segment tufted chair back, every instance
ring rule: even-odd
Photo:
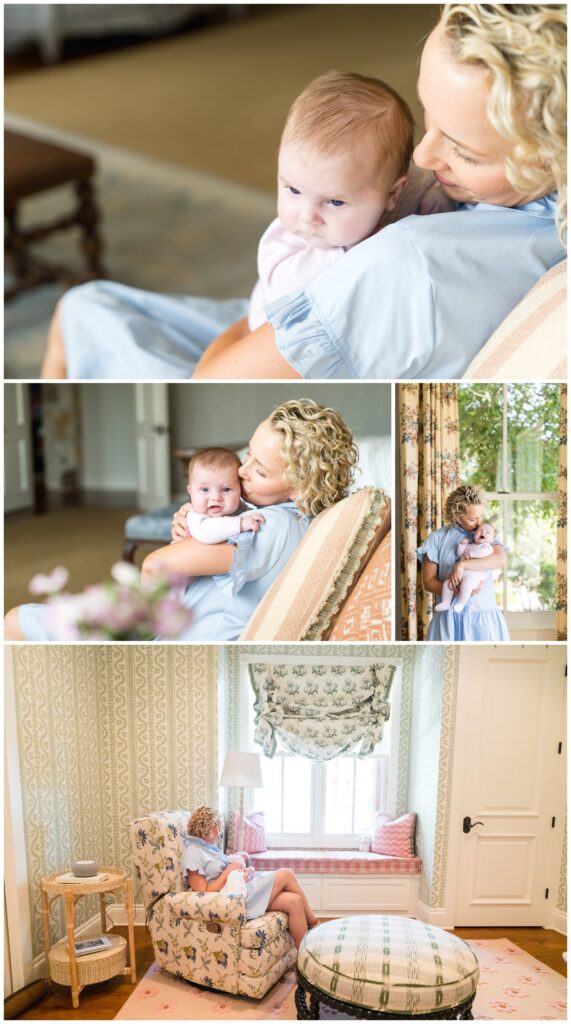
[[[130,828],[130,838],[132,853],[144,906],[147,911],[157,897],[167,892],[181,892],[183,888],[180,867],[190,811],[164,811],[141,817],[132,822]]]

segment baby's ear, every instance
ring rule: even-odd
[[[408,181],[408,176],[402,176],[394,183],[388,194],[385,206],[385,211],[393,211],[397,204],[399,198]]]

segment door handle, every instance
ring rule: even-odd
[[[469,834],[471,830],[474,826],[479,825],[484,826],[484,823],[480,821],[472,822],[470,816],[465,816],[463,820],[463,825],[462,829],[464,834]]]
[[[152,432],[160,436],[162,436],[170,433],[170,429],[168,425],[157,424],[152,426]]]

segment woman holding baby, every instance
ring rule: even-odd
[[[566,221],[566,6],[449,4],[423,47],[418,84],[419,97],[425,111],[425,133],[412,155],[417,167],[426,172],[424,200],[417,194],[407,208],[404,186],[412,140],[412,123],[406,102],[377,80],[344,73],[320,78],[295,103],[286,124],[279,156],[278,218],[263,236],[259,257],[260,284],[253,304],[157,295],[102,281],[71,290],[62,300],[51,327],[43,373],[46,378],[172,378],[192,375],[202,378],[425,379],[461,377],[490,335],[545,271],[564,259],[563,234]],[[401,219],[387,225],[396,206]]]
[[[148,555],[143,565],[143,575],[166,574],[188,579],[183,601],[193,614],[190,626],[179,639],[205,641],[237,640],[246,623],[303,538],[312,518],[347,495],[359,455],[352,434],[340,413],[308,399],[292,399],[278,408],[254,430],[244,464],[234,467],[235,512],[239,509],[240,494],[250,508],[249,529],[241,529],[239,518],[233,533],[227,533],[227,539],[211,543],[190,535],[187,515],[197,513],[210,520],[206,526],[219,523],[218,515],[229,512],[228,498],[217,498],[216,515],[208,517],[208,504],[200,504],[199,489],[193,490],[197,479],[192,475],[189,485],[193,504],[183,506],[173,519],[173,543]],[[48,634],[45,624],[45,605],[27,604],[10,610],[6,617],[6,640],[38,640],[59,639]]]
[[[247,918],[251,920],[269,911],[282,911],[288,915],[288,928],[297,948],[308,930],[318,924],[318,920],[312,911],[306,896],[292,871],[285,869],[257,872],[251,867],[247,867],[239,855],[226,856],[217,844],[221,835],[222,818],[213,808],[202,806],[191,815],[188,824],[188,832],[190,839],[185,848],[181,863],[181,869],[185,885],[194,892],[222,892],[233,872],[240,871],[244,877]]]
[[[448,641],[496,641],[509,640],[509,634],[503,614],[497,606],[494,590],[493,571],[505,568],[507,562],[505,546],[497,540],[493,525],[484,521],[485,505],[481,489],[471,484],[457,488],[447,496],[444,514],[445,526],[433,532],[417,550],[424,590],[438,597],[428,631],[427,640]]]

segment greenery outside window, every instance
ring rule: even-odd
[[[509,548],[507,571],[497,575],[495,581],[497,601],[512,628],[554,628],[556,559],[557,489],[560,419],[560,390],[557,384],[492,384],[459,385],[458,393],[462,482],[477,484],[483,487],[488,505],[487,517],[494,525],[500,538]]]

